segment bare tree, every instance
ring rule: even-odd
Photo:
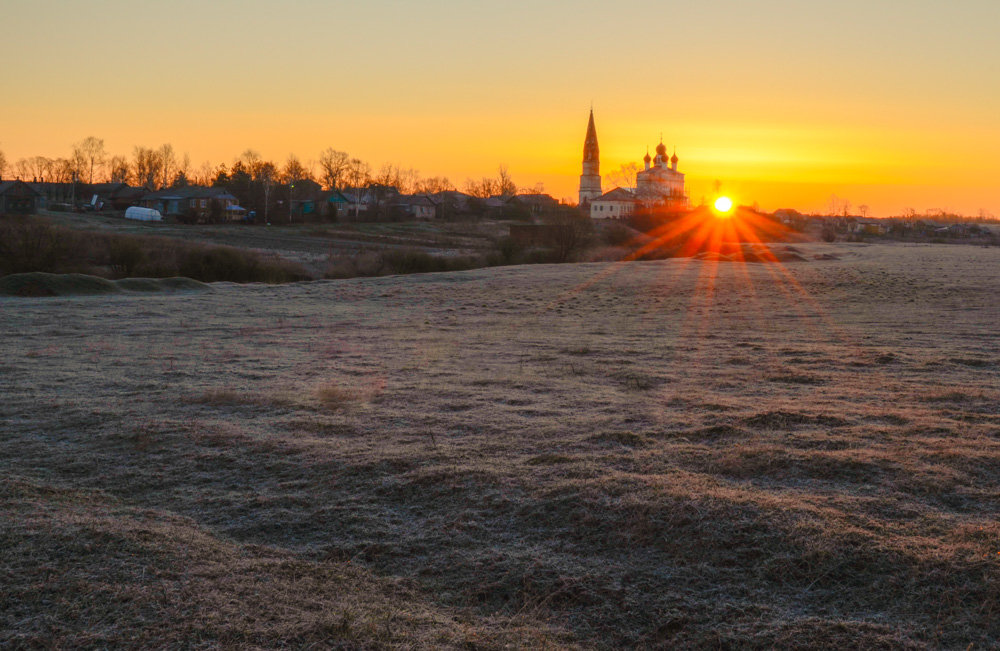
[[[264,197],[264,219],[266,224],[269,224],[269,208],[271,196],[274,188],[277,171],[272,163],[265,163],[261,164],[258,160],[257,171],[257,180],[261,183]]]
[[[192,177],[195,184],[205,186],[211,186],[216,176],[216,172],[210,162],[206,161],[205,160]]]
[[[0,179],[1,181],[6,170],[7,164],[6,156],[1,149],[0,152]]]
[[[93,136],[89,136],[73,147],[74,154],[74,158],[78,157],[83,164],[81,171],[87,171],[88,183],[94,183],[95,174],[105,162],[106,156],[103,139],[100,139]]]
[[[156,150],[140,146],[135,146],[133,152],[133,166],[132,173],[136,184],[140,186],[144,186],[151,189],[156,189],[157,185],[157,181],[161,174],[162,165],[160,156]]]
[[[73,147],[69,161],[72,181],[78,181],[82,180],[88,167],[88,163],[86,153],[79,145]]]
[[[172,145],[168,143],[161,146],[157,152],[160,164],[160,172],[162,180],[161,187],[167,187],[176,171],[177,165],[177,160]]]
[[[369,184],[372,176],[369,164],[357,158],[353,158],[349,160],[344,179],[349,186],[355,188],[360,188]]]
[[[415,183],[413,191],[417,193],[433,194],[444,191],[455,190],[455,186],[445,177],[429,177],[431,178],[419,179]]]
[[[336,150],[332,148],[328,148],[320,154],[319,161],[319,165],[321,169],[321,179],[324,186],[329,190],[339,189],[343,187],[344,181],[350,161],[348,154],[345,152]]]
[[[498,169],[498,173],[496,177],[483,177],[480,181],[467,180],[465,188],[467,193],[473,196],[481,198],[488,198],[494,196],[499,196],[508,197],[516,195],[517,191],[517,187],[505,166],[501,165]]]
[[[401,169],[397,181],[397,187],[402,194],[409,194],[415,192],[420,180],[419,172],[412,168],[408,168],[404,169]]]
[[[398,187],[400,180],[400,171],[399,167],[386,163],[381,166],[371,179],[374,184],[385,186]]]
[[[344,179],[348,187],[354,188],[357,196],[355,198],[355,219],[357,219],[360,208],[360,203],[362,199],[360,189],[368,185],[371,180],[371,168],[367,163],[357,158],[353,158],[349,160]]]
[[[498,186],[495,179],[491,177],[484,177],[478,181],[467,179],[465,186],[465,192],[472,196],[480,198],[487,198],[499,194]]]
[[[514,196],[517,192],[517,187],[510,175],[505,165],[500,165],[498,169],[497,183],[499,195],[506,197]]]
[[[191,163],[189,154],[185,152],[178,167],[177,176],[182,176],[185,178],[189,178],[191,171]]]
[[[51,176],[53,161],[43,156],[34,156],[26,160],[30,176],[38,181],[42,181]]]
[[[255,150],[247,148],[240,156],[238,160],[242,162],[247,172],[253,180],[259,180],[259,176],[263,165],[263,160],[260,154]]]
[[[867,217],[869,213],[869,206],[865,204],[863,204],[859,206],[858,207],[859,212],[862,217],[867,218]]]
[[[293,183],[300,180],[312,178],[306,168],[293,153],[287,160],[282,175],[282,180],[286,183]]]
[[[614,186],[629,190],[635,190],[637,179],[637,175],[640,170],[638,164],[634,163],[630,163],[622,164],[619,168],[605,175],[605,180]]]
[[[127,159],[123,156],[115,155],[110,158],[108,162],[108,173],[110,181],[114,183],[127,183],[129,176],[129,165]]]
[[[590,219],[572,211],[565,210],[546,216],[545,221],[553,227],[553,233],[551,241],[552,251],[558,262],[567,262],[580,250],[586,247],[592,236],[592,225]]]
[[[51,170],[51,181],[59,183],[68,183],[72,181],[74,174],[71,163],[68,159],[62,158],[52,160],[53,164]]]
[[[12,167],[12,171],[16,178],[23,180],[30,180],[30,165],[28,159],[21,158],[17,160]]]

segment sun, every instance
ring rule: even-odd
[[[714,206],[715,210],[722,216],[727,216],[733,210],[733,201],[728,197],[722,196],[715,199]]]

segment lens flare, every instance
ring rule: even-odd
[[[714,203],[714,207],[717,212],[723,215],[727,215],[733,210],[733,203],[730,198],[723,196],[716,199]]]

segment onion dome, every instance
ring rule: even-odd
[[[647,147],[647,151],[644,157],[643,156],[643,161],[648,164],[651,160],[651,158],[649,154],[648,148]]]
[[[665,145],[661,142],[656,148],[655,150],[658,156],[662,158],[666,158],[666,149]]]
[[[671,160],[671,163],[676,164],[678,161],[679,160],[676,154],[676,151],[674,151],[674,152],[670,160]]]

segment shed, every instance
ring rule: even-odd
[[[20,179],[0,182],[0,214],[32,214],[36,212],[38,199],[42,195]]]

